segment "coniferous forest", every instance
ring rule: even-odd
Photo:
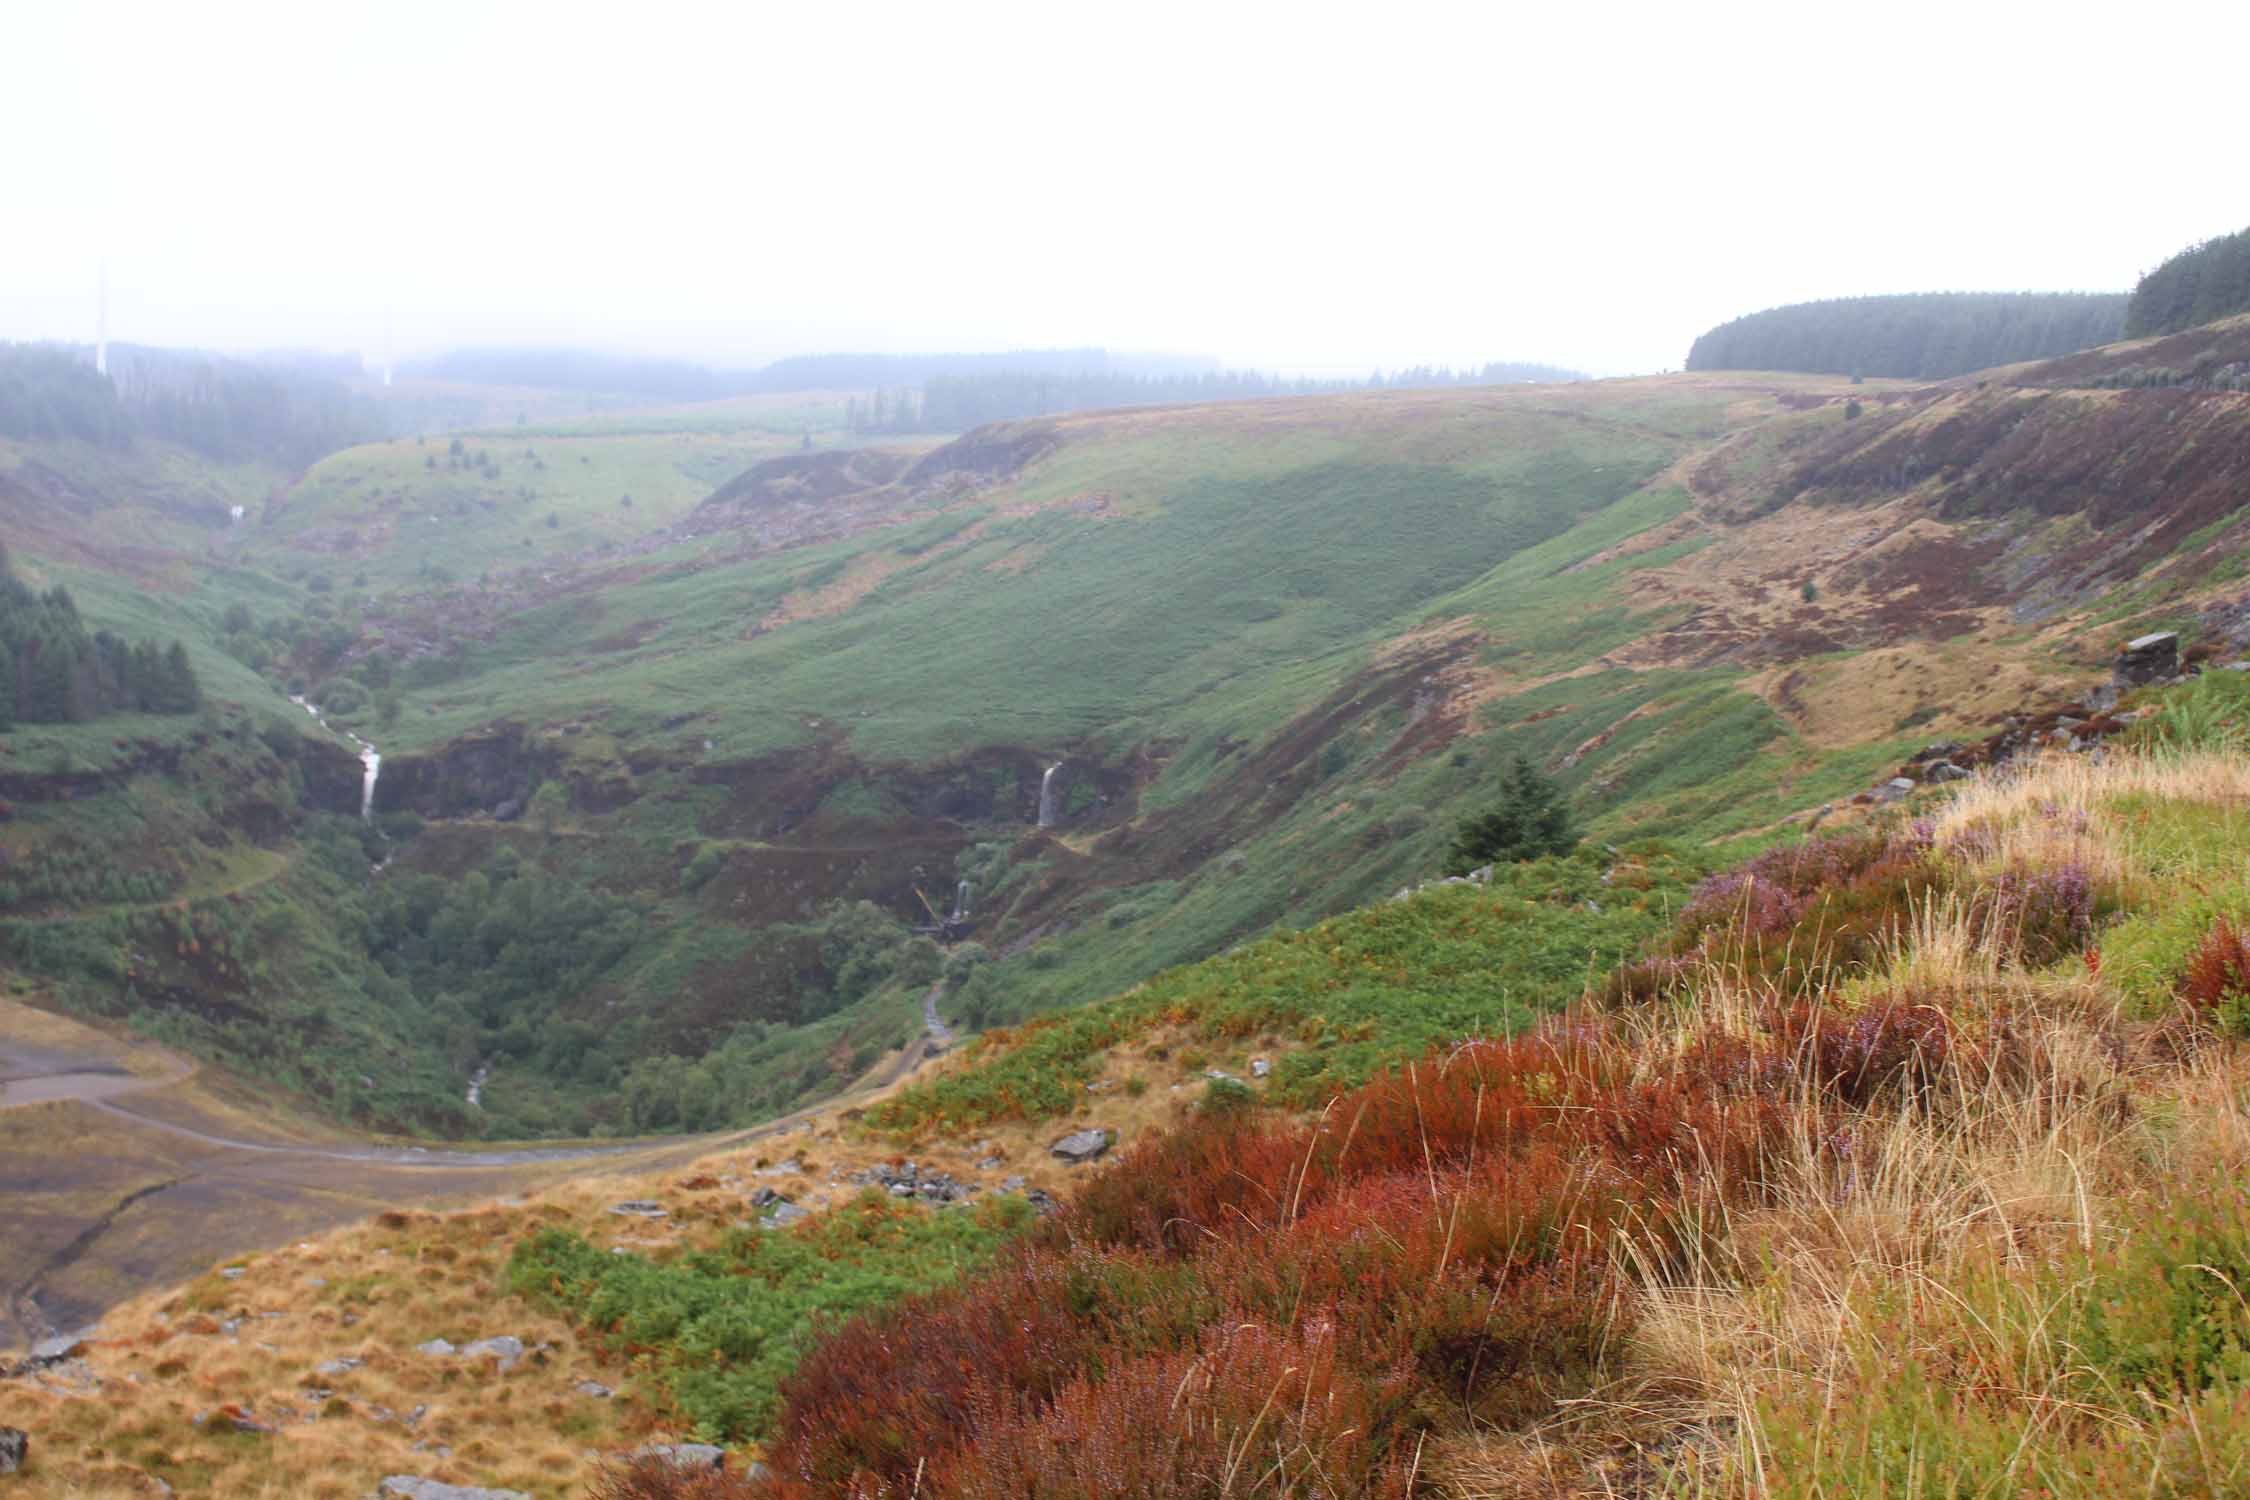
[[[184,645],[176,640],[164,649],[149,640],[130,642],[108,630],[88,630],[68,592],[58,586],[41,593],[9,572],[4,550],[0,550],[0,729],[19,723],[81,723],[115,710],[190,714],[201,706],[201,691]]]
[[[85,348],[44,344],[0,344],[0,436],[28,439],[71,438],[120,449],[139,437],[179,444],[221,462],[261,460],[299,467],[347,446],[389,435],[388,425],[374,403],[322,369],[256,363],[193,352],[120,345],[110,347],[108,376],[97,373]]]
[[[2137,338],[2171,333],[2250,310],[2250,228],[2210,240],[2173,255],[2141,278],[2132,295],[2125,319],[2124,336]]]
[[[2001,365],[2062,355],[2118,339],[2125,328],[2127,298],[2122,294],[2046,293],[1932,293],[1835,299],[1782,306],[1737,318],[1704,333],[1692,346],[1685,366],[1690,371],[1751,369],[1915,379],[1943,379]]]

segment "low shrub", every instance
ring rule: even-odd
[[[2235,923],[2221,916],[2211,927],[2188,961],[2177,986],[2178,995],[2191,1009],[2233,1036],[2250,1035],[2250,941]]]

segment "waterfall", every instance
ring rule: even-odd
[[[950,920],[957,923],[965,919],[968,914],[973,889],[968,881],[962,879],[957,886],[956,900]]]
[[[371,817],[381,758],[374,745],[351,731],[338,731],[328,724],[316,706],[301,696],[291,695],[289,700],[305,710],[323,728],[333,733],[340,733],[358,748],[363,771],[363,786],[361,816],[364,821]]]
[[[362,751],[361,760],[364,768],[362,809],[361,814],[363,820],[371,818],[381,759],[380,755],[372,745],[362,741]]]
[[[1055,825],[1059,815],[1054,777],[1066,762],[1058,762],[1046,770],[1042,779],[1039,802],[1037,824],[1038,828],[1049,828]]]

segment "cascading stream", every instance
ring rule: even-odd
[[[1058,762],[1046,770],[1042,779],[1039,802],[1037,826],[1042,829],[1054,826],[1059,816],[1058,797],[1055,782],[1056,774],[1066,762]]]
[[[304,709],[323,728],[349,739],[360,751],[359,759],[363,767],[363,788],[360,814],[363,820],[371,818],[381,761],[381,756],[372,743],[347,730],[338,730],[329,725],[316,706],[300,695],[291,695],[289,701]]]

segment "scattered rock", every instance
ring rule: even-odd
[[[1027,1185],[1028,1179],[1020,1175],[1013,1175],[1003,1180],[999,1190],[1004,1193],[1012,1193],[1022,1191]]]
[[[226,1267],[217,1272],[222,1279],[233,1280],[239,1280],[247,1273],[244,1267]]]
[[[13,1428],[0,1427],[0,1475],[12,1474],[19,1471],[28,1460],[29,1446],[29,1436],[25,1431]]]
[[[996,1170],[1005,1164],[1000,1156],[988,1156],[975,1163],[975,1169],[981,1171],[989,1171]]]
[[[518,1491],[459,1486],[417,1477],[394,1475],[382,1479],[376,1493],[387,1500],[530,1500],[528,1494]]]
[[[769,1187],[761,1187],[752,1194],[749,1201],[753,1208],[762,1210],[779,1203],[787,1203],[792,1201],[784,1195]]]
[[[761,1226],[767,1228],[781,1228],[811,1217],[812,1211],[785,1199],[761,1219]]]
[[[325,1361],[315,1366],[314,1374],[318,1376],[331,1377],[348,1373],[364,1366],[366,1360],[356,1357],[343,1357]]]
[[[1874,799],[1879,803],[1891,803],[1899,801],[1915,790],[1917,784],[1912,778],[1900,776],[1892,779],[1875,790]]]
[[[452,1357],[458,1353],[456,1346],[446,1339],[437,1338],[417,1346],[417,1352],[426,1356],[436,1358],[445,1358]]]
[[[975,1185],[959,1181],[946,1172],[922,1169],[909,1160],[896,1166],[882,1165],[854,1174],[849,1180],[859,1184],[878,1187],[901,1199],[918,1198],[939,1203],[963,1201],[975,1195],[978,1190]]]
[[[663,1219],[668,1217],[668,1212],[658,1203],[648,1200],[628,1200],[611,1206],[608,1211],[614,1215],[640,1217],[650,1219]]]
[[[658,1459],[678,1469],[689,1470],[719,1470],[724,1468],[726,1455],[725,1450],[710,1444],[685,1443],[681,1444],[653,1444],[635,1451],[631,1456],[635,1460]]]
[[[612,1388],[595,1381],[588,1380],[577,1382],[574,1388],[581,1394],[593,1399],[610,1399],[614,1394]]]
[[[524,1355],[525,1347],[521,1339],[514,1336],[500,1336],[473,1342],[461,1351],[464,1356],[470,1358],[495,1358],[502,1373],[510,1370]]]
[[[1074,1165],[1094,1161],[1106,1153],[1116,1138],[1114,1131],[1100,1128],[1093,1128],[1069,1134],[1053,1143],[1050,1148],[1050,1154]]]
[[[1252,1057],[1249,1064],[1251,1075],[1255,1078],[1263,1079],[1270,1075],[1272,1066],[1268,1058],[1262,1057]]]
[[[1941,760],[1928,770],[1928,779],[1935,785],[1969,778],[1973,773],[1955,764],[1949,760]]]

